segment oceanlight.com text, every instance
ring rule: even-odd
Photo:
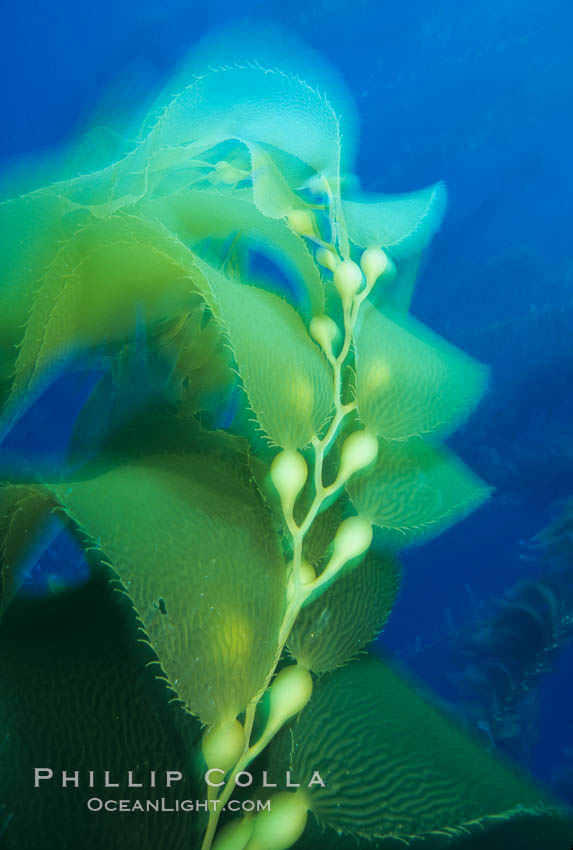
[[[195,812],[218,811],[220,807],[220,800],[168,800],[164,798],[154,799],[132,800],[105,799],[97,797],[93,797],[87,800],[86,806],[90,812],[126,813],[135,812],[163,812],[168,813],[181,812],[186,813]],[[231,799],[222,807],[221,811],[243,812],[271,811],[271,800],[237,800]]]

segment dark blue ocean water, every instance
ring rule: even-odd
[[[444,225],[429,251],[412,306],[417,317],[491,367],[491,383],[484,402],[453,442],[468,464],[497,489],[485,507],[432,543],[406,554],[404,589],[382,640],[445,698],[456,702],[456,692],[449,677],[451,648],[457,634],[494,597],[500,598],[521,578],[539,574],[544,566],[523,558],[525,544],[551,519],[556,501],[573,495],[573,233],[573,81],[571,4],[565,0],[488,0],[417,2],[322,0],[307,4],[275,0],[264,2],[166,2],[26,3],[5,0],[0,5],[0,75],[4,83],[0,158],[5,164],[58,147],[90,121],[106,90],[105,114],[115,115],[158,89],[189,47],[210,29],[245,15],[255,22],[262,18],[287,26],[327,56],[346,79],[357,100],[362,125],[358,170],[365,188],[382,192],[408,191],[444,178],[448,185],[449,203]],[[563,746],[573,746],[573,651],[565,647],[555,670],[543,678],[538,699],[537,736],[529,764],[538,775],[548,780]],[[62,419],[38,436],[21,424],[21,444],[66,442],[65,422],[87,388],[77,377],[46,402]]]

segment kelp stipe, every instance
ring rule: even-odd
[[[211,807],[202,850],[285,850],[304,837],[309,810],[321,824],[343,835],[379,840],[447,840],[519,815],[530,818],[552,809],[542,794],[459,735],[412,687],[378,661],[354,658],[390,615],[399,584],[398,551],[444,530],[486,499],[490,490],[442,443],[475,407],[486,386],[486,369],[408,316],[420,255],[439,226],[446,203],[443,184],[394,198],[345,193],[354,152],[346,149],[338,111],[311,78],[254,61],[209,64],[149,113],[136,142],[116,157],[1,205],[0,212],[13,230],[2,258],[0,333],[5,344],[3,430],[9,429],[65,362],[96,353],[115,379],[102,380],[77,422],[74,448],[90,461],[57,480],[40,473],[36,482],[6,484],[2,491],[2,554],[7,602],[17,591],[21,556],[37,524],[54,509],[122,592],[130,598],[136,620],[181,713],[193,713],[206,728],[193,755],[223,783],[204,787]],[[268,809],[217,828],[240,774],[269,754],[268,745],[305,788],[275,791]],[[129,405],[129,359],[143,350],[151,391],[143,409]],[[213,426],[231,396],[237,409],[224,434]],[[22,533],[22,511],[31,508],[35,521]],[[90,429],[106,406],[106,427]]]

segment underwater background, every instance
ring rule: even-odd
[[[445,221],[426,258],[413,301],[414,315],[492,369],[485,400],[450,443],[496,492],[484,506],[433,542],[403,554],[404,578],[400,596],[379,643],[394,653],[494,747],[503,749],[573,802],[573,669],[573,508],[558,531],[559,547],[533,545],[533,539],[556,518],[567,516],[567,499],[573,499],[573,247],[571,233],[573,206],[573,82],[571,6],[566,1],[392,2],[321,0],[308,4],[284,2],[102,2],[95,4],[49,3],[0,3],[0,69],[4,85],[4,120],[0,143],[0,169],[58,148],[101,114],[113,119],[159,90],[191,45],[213,28],[237,19],[284,25],[320,51],[342,73],[356,99],[361,119],[358,172],[365,189],[378,192],[404,192],[444,179],[450,196]],[[75,412],[87,397],[95,378],[78,374],[63,377],[49,389],[4,443],[6,454],[33,453],[56,464],[66,448]],[[78,550],[47,551],[32,568],[23,593],[42,594],[55,582],[76,583],[86,574]]]

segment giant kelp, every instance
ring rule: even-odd
[[[212,806],[202,847],[278,850],[295,844],[305,829],[308,811],[343,835],[406,841],[452,837],[519,815],[533,817],[552,808],[539,791],[480,751],[384,665],[363,659],[350,662],[383,625],[391,610],[399,585],[398,550],[444,530],[486,499],[489,490],[442,442],[473,410],[486,386],[486,369],[408,316],[414,280],[425,245],[439,226],[446,202],[443,184],[391,198],[358,192],[349,176],[355,152],[337,109],[312,81],[283,67],[244,62],[218,66],[213,59],[152,107],[134,140],[109,147],[109,134],[95,134],[73,159],[74,171],[39,189],[2,202],[0,218],[10,237],[1,258],[0,316],[3,392],[2,432],[10,430],[55,376],[91,359],[105,372],[77,420],[70,461],[59,474],[38,467],[34,480],[7,481],[1,492],[3,590],[6,606],[22,583],[24,555],[53,511],[80,542],[91,561],[130,602],[132,614],[179,711],[195,715],[206,728],[202,738],[203,763],[226,778],[223,788],[204,790]],[[315,757],[329,775],[327,788],[275,794],[269,810],[216,829],[237,778],[267,747],[296,716],[291,751],[281,755],[293,771],[306,771]],[[368,795],[363,792],[365,764],[373,769]],[[315,689],[312,673],[328,672]]]

